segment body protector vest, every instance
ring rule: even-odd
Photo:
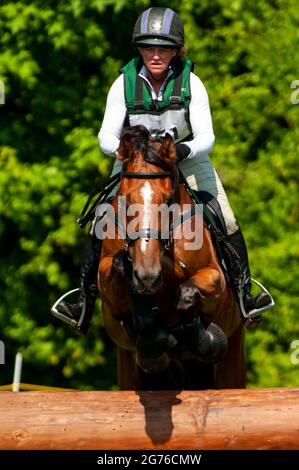
[[[141,58],[135,58],[120,70],[124,74],[125,94],[127,113],[125,122],[125,126],[144,125],[150,132],[153,138],[158,139],[164,137],[167,132],[173,137],[175,143],[192,139],[192,131],[189,119],[189,107],[191,99],[190,86],[190,73],[193,68],[193,63],[188,60],[183,60],[177,57],[172,61],[171,68],[173,73],[169,77],[164,88],[162,100],[153,99],[149,85],[139,74],[143,64]]]

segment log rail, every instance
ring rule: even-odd
[[[0,392],[0,449],[46,450],[75,449],[105,450],[144,449],[206,450],[241,449],[299,449],[299,389],[278,388],[273,389],[184,391],[180,392],[167,391],[159,392],[108,391],[68,392]]]

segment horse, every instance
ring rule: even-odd
[[[110,227],[115,228],[113,236],[103,238],[98,273],[98,285],[101,297],[104,326],[117,347],[117,369],[118,383],[121,390],[197,389],[212,388],[244,388],[246,381],[246,364],[244,354],[244,328],[238,304],[220,265],[210,232],[200,211],[183,184],[179,181],[175,157],[175,146],[171,136],[166,134],[162,142],[153,139],[144,126],[134,126],[123,131],[117,157],[123,163],[119,188],[110,203]],[[176,213],[170,213],[168,220],[165,214],[157,216],[157,208],[169,209],[171,205],[176,207]],[[196,237],[195,227],[201,234],[200,246],[192,247]],[[138,217],[133,217],[138,207]],[[182,230],[188,226],[189,230]]]

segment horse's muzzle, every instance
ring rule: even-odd
[[[134,288],[139,294],[152,295],[156,293],[160,289],[162,285],[162,274],[161,269],[153,269],[145,271],[140,269],[134,269],[132,279]]]

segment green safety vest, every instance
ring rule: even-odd
[[[189,120],[189,107],[191,99],[190,86],[190,73],[193,68],[193,63],[188,60],[176,58],[171,65],[173,72],[169,78],[164,88],[162,100],[153,99],[149,85],[139,74],[143,64],[141,58],[135,58],[120,70],[124,75],[125,97],[127,113],[125,124],[130,126],[139,125],[143,125],[148,128],[154,138],[162,137],[167,133],[171,134],[175,142],[192,139],[192,131]]]

